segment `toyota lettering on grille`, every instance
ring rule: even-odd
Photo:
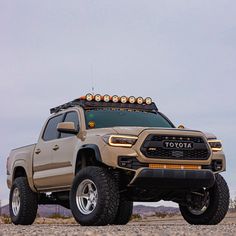
[[[172,141],[164,141],[163,144],[164,148],[171,149],[193,149],[193,144],[192,142],[188,142]]]

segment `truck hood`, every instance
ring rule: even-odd
[[[132,127],[126,126],[128,127],[114,127],[113,129],[116,133],[120,134],[133,135],[138,136],[144,131],[153,130],[157,131],[158,130],[173,130],[181,132],[184,131],[194,132],[198,132],[203,133],[206,137],[208,139],[216,139],[216,136],[214,134],[206,132],[198,131],[199,130],[186,129],[170,128],[152,127]]]

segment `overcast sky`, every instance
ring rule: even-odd
[[[50,108],[90,92],[93,84],[96,93],[141,96],[151,96],[161,111],[167,115],[176,125],[182,123],[191,128],[211,132],[217,135],[223,142],[227,160],[227,172],[223,174],[231,189],[231,194],[236,194],[236,152],[234,148],[236,129],[236,23],[236,1],[232,0],[161,0],[120,0],[48,1],[33,1],[29,0],[19,1],[0,0],[0,91],[1,108],[0,125],[1,136],[0,153],[0,198],[6,203],[9,191],[6,185],[6,175],[5,164],[7,156],[12,148],[36,142],[42,125],[49,114]]]

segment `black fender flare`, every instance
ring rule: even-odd
[[[75,173],[76,172],[77,166],[77,162],[79,158],[79,153],[84,150],[93,150],[95,154],[95,157],[96,161],[102,163],[101,153],[100,152],[99,147],[95,144],[85,144],[81,146],[78,151],[77,154],[75,169]]]
[[[83,145],[82,145],[80,149],[79,148],[78,152],[85,149],[90,149],[94,150],[95,154],[95,157],[97,161],[102,162],[101,154],[99,148],[96,144],[85,144]]]

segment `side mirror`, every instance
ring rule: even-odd
[[[185,126],[182,124],[181,123],[178,127],[178,129],[185,129]]]
[[[61,133],[76,134],[78,133],[78,129],[75,128],[75,126],[74,122],[62,122],[58,124],[57,127],[57,131],[61,132]]]

